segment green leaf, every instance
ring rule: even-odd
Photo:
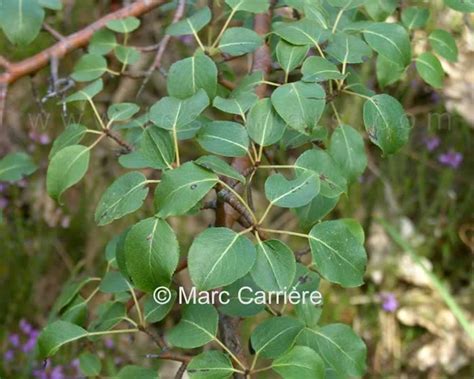
[[[0,181],[4,181],[13,182],[17,181],[21,179],[25,176],[29,175],[36,171],[37,167],[28,154],[19,152],[20,153],[11,153],[0,159]]]
[[[306,59],[302,67],[303,81],[310,82],[317,82],[329,80],[334,80],[343,79],[344,75],[339,71],[336,65],[321,57],[310,57]]]
[[[86,101],[90,100],[100,92],[102,91],[103,87],[103,83],[102,79],[98,79],[98,80],[92,83],[80,90],[67,97],[64,102],[66,103],[78,101]]]
[[[332,133],[329,149],[329,153],[340,168],[349,183],[353,182],[364,172],[367,165],[367,158],[365,152],[365,145],[362,136],[356,130],[349,126],[345,125],[341,125]]]
[[[400,66],[405,67],[411,63],[411,44],[406,30],[401,25],[393,23],[374,23],[363,31],[364,36],[367,42],[376,52]]]
[[[188,256],[188,267],[192,282],[200,290],[208,290],[223,286],[228,285],[247,274],[251,269],[255,262],[256,258],[256,252],[255,248],[248,238],[227,228],[219,227],[206,229],[195,238],[190,248]]]
[[[39,0],[39,3],[42,7],[47,8],[53,10],[61,10],[63,7],[61,1],[62,0]]]
[[[391,154],[397,152],[408,140],[411,126],[402,106],[396,99],[388,95],[383,94],[377,95],[370,98],[365,102],[363,112],[364,123],[370,139],[373,143],[380,147],[385,154]]]
[[[83,278],[85,279],[78,280],[74,279],[69,281],[64,285],[62,290],[55,302],[50,313],[50,316],[55,316],[59,313],[76,298],[80,291],[84,286],[93,280],[90,278]]]
[[[425,82],[429,84],[435,88],[442,88],[444,80],[444,72],[441,64],[437,57],[426,51],[416,58],[416,67],[419,74]]]
[[[143,174],[139,172],[130,172],[120,177],[113,182],[104,193],[101,198],[96,209],[95,216],[96,223],[100,226],[108,224],[126,215],[134,212],[141,207],[148,193],[147,180]]]
[[[14,44],[23,45],[28,45],[36,38],[41,29],[45,14],[44,10],[36,0],[4,0],[0,2],[0,25],[9,41]]]
[[[280,40],[276,47],[276,52],[277,60],[280,65],[283,69],[287,75],[302,63],[306,56],[309,50],[309,46],[307,45],[300,46],[291,44],[284,41],[285,40]]]
[[[365,250],[351,231],[346,223],[339,220],[334,221],[326,221],[316,225],[312,228],[309,234],[309,240],[313,258],[313,262],[322,276],[331,282],[337,283],[344,287],[356,287],[362,285],[367,259]]]
[[[235,28],[230,28],[225,31],[221,39],[218,47],[223,53],[228,54],[232,56],[237,56],[241,55],[255,51],[258,47],[262,45],[263,41],[261,37],[255,32],[253,30],[241,27],[233,27]]]
[[[293,282],[296,271],[295,257],[291,249],[285,244],[278,240],[267,240],[265,241],[259,241],[256,246],[257,252],[256,262],[251,271],[251,275],[256,284],[265,291],[284,291],[288,290]]]
[[[449,32],[439,29],[435,29],[429,36],[429,41],[431,46],[436,53],[451,62],[456,62],[458,59],[458,49],[454,38]]]
[[[362,245],[365,243],[365,234],[363,229],[361,225],[355,219],[351,219],[347,218],[348,219],[340,219],[341,222],[345,223],[348,229],[356,238],[358,242]]]
[[[195,34],[207,25],[210,21],[212,16],[209,7],[206,6],[187,18],[170,25],[166,29],[166,34],[176,36]]]
[[[197,138],[198,143],[207,151],[215,154],[230,157],[239,157],[247,155],[248,151],[249,141],[247,130],[241,125],[239,123],[227,121],[214,121],[204,126],[198,133]]]
[[[269,7],[269,0],[225,0],[225,3],[231,7],[235,11],[244,11],[254,13],[262,13],[267,11]]]
[[[107,61],[103,56],[94,54],[84,54],[79,60],[74,67],[74,71],[71,76],[74,80],[79,81],[89,81],[94,80],[102,76],[107,70]]]
[[[272,362],[272,369],[274,370],[285,379],[319,378],[324,378],[325,365],[322,359],[315,351],[308,347],[304,346],[295,346],[295,347],[282,356]]]
[[[127,120],[131,118],[140,110],[139,106],[133,103],[117,103],[110,106],[107,111],[107,115],[110,121],[123,121]]]
[[[271,97],[271,101],[275,109],[281,118],[292,128],[304,133],[310,133],[317,125],[325,108],[325,94],[324,90],[320,85],[312,83],[305,83],[301,81],[283,85],[277,88],[273,93]]]
[[[99,375],[102,366],[99,358],[95,355],[91,353],[85,352],[79,355],[79,367],[83,375],[89,376],[95,376]]]
[[[87,309],[87,304],[82,296],[78,295],[80,296],[75,297],[73,301],[68,305],[60,315],[60,319],[64,321],[70,322],[79,326],[84,325],[87,319],[88,310]]]
[[[257,304],[255,300],[258,295],[256,292],[261,290],[255,283],[250,274],[248,274],[225,288],[224,289],[229,295],[227,304],[221,304],[219,311],[227,315],[239,317],[251,317],[261,312],[265,309],[265,305],[260,303]],[[251,289],[242,290],[241,289],[247,287]]]
[[[246,181],[244,176],[242,175],[235,169],[223,160],[217,157],[209,155],[205,155],[207,156],[202,156],[195,160],[196,164],[213,172],[220,176],[225,176],[234,179],[243,183]]]
[[[111,30],[118,33],[128,33],[132,32],[137,29],[140,25],[140,21],[138,18],[134,17],[127,17],[122,19],[112,20],[107,22],[106,27]]]
[[[74,145],[79,143],[87,133],[87,129],[84,125],[74,123],[67,126],[65,130],[54,140],[51,150],[48,156],[50,160],[58,151],[68,146]]]
[[[163,304],[157,304],[152,296],[147,298],[144,304],[144,316],[145,320],[149,323],[156,323],[163,320],[171,310],[175,302],[177,295],[176,291],[170,290],[172,295],[167,303]]]
[[[381,55],[378,55],[376,61],[376,73],[379,84],[382,88],[386,86],[394,83],[400,79],[406,70],[402,67]]]
[[[333,210],[339,201],[339,197],[326,197],[320,194],[318,194],[308,205],[298,208],[293,209],[299,220],[300,224],[304,229],[308,229],[318,222],[322,219]]]
[[[235,370],[229,357],[225,354],[219,351],[213,350],[206,351],[194,357],[189,364],[187,368],[187,371],[191,379],[225,379],[231,377]]]
[[[159,379],[159,377],[156,369],[147,368],[134,365],[127,365],[120,370],[117,375],[117,379],[129,379],[133,378],[136,379]]]
[[[305,329],[305,333],[310,342],[309,344],[303,343],[309,346],[313,345],[317,350],[323,359],[340,374],[345,376],[358,377],[363,376],[366,371],[366,361],[367,349],[364,343],[353,331],[349,326],[342,324],[331,324],[316,330],[310,329]]]
[[[88,332],[84,329],[67,321],[58,320],[46,326],[41,333],[38,339],[39,354],[39,358],[42,359],[49,357],[55,354],[59,349],[63,345],[87,336]]]
[[[169,286],[172,276],[177,266],[179,258],[179,246],[173,230],[166,221],[153,217],[141,221],[133,226],[127,234],[124,247],[125,257],[127,270],[132,280],[134,285],[142,291],[151,292],[159,286]]]
[[[141,56],[140,52],[136,49],[135,48],[126,46],[119,45],[115,47],[115,54],[117,58],[124,66],[127,65],[132,65],[139,61],[139,60]]]
[[[127,291],[129,290],[129,283],[121,273],[117,271],[108,271],[102,279],[99,288],[101,292],[108,293],[117,293]]]
[[[189,349],[202,346],[210,342],[215,339],[217,333],[218,321],[218,314],[216,310],[212,305],[206,304],[189,304],[184,307],[183,315],[179,323],[167,332],[167,340],[172,346]]]
[[[269,146],[279,141],[282,137],[286,127],[284,122],[276,112],[272,106],[270,99],[266,98],[258,101],[250,110],[247,120],[247,130],[252,140],[262,146]]]
[[[169,132],[153,125],[151,125],[144,130],[141,141],[139,152],[149,161],[153,163],[153,167],[162,169],[169,168],[171,169],[175,156],[175,150],[172,138]]]
[[[362,63],[368,60],[372,55],[372,51],[370,48],[361,38],[341,32],[339,32],[331,38],[325,52],[331,56],[339,62],[346,64]]]
[[[305,2],[303,8],[304,13],[306,17],[308,19],[316,21],[323,29],[327,29],[329,28],[328,19],[328,13],[318,4],[314,4],[310,2]]]
[[[102,29],[96,32],[95,32],[91,39],[89,43],[88,49],[89,53],[99,55],[105,55],[112,51],[117,45],[115,34],[111,31],[107,29]]]
[[[209,104],[209,99],[205,91],[201,89],[194,95],[184,100],[172,97],[165,97],[153,105],[150,110],[150,120],[156,125],[161,128],[174,131],[181,129],[189,124],[197,118]]]
[[[48,167],[46,181],[48,194],[55,200],[60,202],[60,197],[64,191],[80,181],[87,171],[89,165],[90,153],[90,148],[80,145],[73,145],[64,148],[57,152],[52,158]]]
[[[366,0],[328,0],[328,3],[333,6],[339,8],[343,8],[344,10],[348,10],[356,8],[362,5],[368,1]]]
[[[224,112],[239,115],[245,118],[245,113],[257,102],[258,98],[256,94],[251,92],[240,92],[242,93],[233,94],[228,98],[223,98],[219,96],[214,97],[213,106],[218,109]]]
[[[418,6],[408,7],[403,9],[401,15],[401,19],[403,24],[409,29],[420,29],[425,27],[430,15],[430,11],[426,8],[416,7]]]
[[[295,166],[299,169],[304,168],[302,169],[313,171],[319,174],[321,184],[320,187],[320,194],[326,197],[336,197],[343,193],[347,193],[347,182],[340,168],[331,156],[325,151],[318,149],[311,149],[303,153],[296,161]]]
[[[302,323],[295,319],[284,316],[280,317],[275,317],[268,319],[257,325],[251,335],[251,344],[255,352],[256,356],[261,356],[267,358],[276,358],[292,347],[298,334],[304,327]]]
[[[210,99],[214,98],[217,88],[217,68],[212,59],[202,54],[197,55],[175,62],[170,68],[167,79],[167,88],[169,95],[181,99],[189,98],[198,92],[201,88],[206,91]]]
[[[396,9],[398,5],[398,0],[380,0],[376,1],[368,1],[364,4],[367,11],[371,18],[377,21],[385,21]]]
[[[472,0],[444,0],[445,5],[457,11],[465,13],[470,13],[474,12],[474,4]]]
[[[295,22],[283,23],[278,24],[275,28],[274,33],[281,37],[281,38],[294,45],[303,45],[316,46],[326,41],[329,36],[328,32],[319,26],[318,22],[310,19],[303,19]]]
[[[158,217],[165,218],[170,216],[183,215],[196,205],[211,189],[218,181],[218,177],[214,174],[200,167],[192,162],[187,162],[179,168],[165,172],[162,177],[162,179],[156,189],[155,196],[155,205]]]
[[[269,176],[265,183],[265,194],[272,204],[285,208],[295,208],[303,206],[307,204],[319,193],[320,187],[320,181],[317,173],[315,172],[306,171],[295,179],[291,180],[287,180],[282,174],[276,174]]]

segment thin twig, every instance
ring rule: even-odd
[[[48,24],[47,23],[43,23],[42,26],[43,29],[52,35],[55,39],[59,41],[63,41],[65,38],[65,36],[60,33]]]

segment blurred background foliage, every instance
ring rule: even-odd
[[[383,218],[395,226],[465,311],[472,310],[472,270],[474,234],[472,173],[474,165],[472,150],[474,119],[474,50],[473,17],[449,10],[438,1],[403,1],[404,4],[429,6],[431,14],[427,30],[443,28],[452,32],[458,43],[460,57],[457,63],[441,62],[448,73],[444,89],[435,92],[422,82],[411,67],[402,82],[387,87],[384,91],[401,100],[414,125],[409,145],[395,156],[383,157],[375,147],[368,146],[369,167],[360,181],[351,187],[349,198],[343,200],[327,218],[356,217],[366,231],[369,265],[364,286],[349,290],[325,284],[322,289],[325,299],[324,320],[350,323],[365,340],[369,350],[369,378],[472,378],[473,341],[469,339],[445,304],[427,276],[402,248],[394,243],[378,221]],[[100,196],[113,179],[125,171],[116,161],[122,152],[112,143],[96,152],[90,170],[95,172],[69,191],[64,206],[60,207],[47,196],[45,189],[45,169],[52,140],[71,122],[96,123],[89,110],[71,106],[64,113],[56,97],[42,104],[39,99],[46,94],[50,72],[44,69],[33,77],[24,78],[10,89],[4,130],[0,134],[0,145],[12,151],[24,150],[30,153],[40,168],[33,176],[12,185],[0,184],[0,205],[3,215],[0,230],[0,323],[1,377],[26,378],[39,363],[33,361],[28,341],[36,339],[35,330],[44,325],[52,305],[65,282],[82,270],[92,275],[102,273],[105,267],[104,248],[110,238],[152,209],[151,202],[139,213],[100,229],[93,223],[94,210]],[[63,12],[48,14],[47,23],[67,35],[121,5],[122,1],[67,0]],[[129,336],[106,340],[95,348],[111,375],[123,364],[131,362],[154,365],[144,354],[153,353],[153,347],[144,339],[131,341]],[[169,12],[154,11],[144,17],[143,27],[133,34],[130,44],[140,46],[150,45],[159,41],[163,34],[163,25],[169,24]],[[104,112],[111,103],[133,99],[142,81],[124,77],[119,80],[108,80],[106,90],[96,100]],[[68,347],[47,366],[47,378],[74,377],[78,374],[74,348]],[[0,52],[12,60],[23,59],[55,42],[49,33],[41,32],[35,43],[24,49],[15,49],[0,35]],[[144,110],[165,94],[165,78],[157,72],[138,99]],[[202,218],[173,221],[184,252],[200,223],[211,223],[210,219]],[[172,42],[163,61],[164,71],[174,61],[193,52],[195,42],[183,38]],[[339,108],[344,122],[361,129],[360,99],[348,98]],[[60,75],[66,77],[81,53],[77,52],[60,61]],[[364,65],[360,73],[364,82],[372,84],[375,71],[374,65]],[[426,31],[415,31],[415,51],[425,51]],[[249,63],[245,57],[228,63],[238,73],[246,72]],[[149,67],[153,54],[145,54],[132,69],[140,72]],[[275,215],[272,223],[289,225],[298,221],[286,212],[285,216]],[[182,155],[192,157],[196,145],[185,145]],[[328,117],[320,123],[329,124],[337,122]],[[256,193],[256,201],[264,195]]]

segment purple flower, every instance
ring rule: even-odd
[[[194,39],[195,38],[191,35],[184,35],[179,37],[179,40],[185,44],[186,45],[191,45],[193,43]]]
[[[7,350],[4,354],[4,360],[7,362],[12,361],[14,357],[14,351],[12,350]]]
[[[20,339],[19,335],[15,333],[16,334],[11,334],[8,338],[12,346],[17,347],[20,345]],[[0,207],[1,209],[1,204]]]
[[[48,135],[45,133],[43,133],[38,136],[38,142],[42,145],[46,145],[50,143],[50,139]]]
[[[0,209],[4,209],[6,208],[8,204],[8,200],[6,198],[0,197]]]
[[[106,340],[105,338],[104,344],[107,348],[112,349],[114,347],[114,343],[112,339],[111,338],[107,338]]]
[[[33,375],[35,378],[42,379],[48,379],[48,375],[45,370],[41,369],[37,369],[33,371]]]
[[[33,329],[32,325],[25,320],[23,319],[21,319],[19,325],[20,329],[26,334],[30,334]],[[20,182],[17,183],[20,184]]]
[[[0,183],[0,193],[5,191],[7,188],[7,184],[5,183]]]
[[[62,366],[61,367],[60,365],[53,368],[50,374],[50,379],[65,379],[66,377],[64,374]]]
[[[432,151],[436,149],[440,144],[441,141],[440,141],[439,137],[435,136],[431,136],[426,138],[425,138],[424,142],[426,147],[428,150],[428,151]]]
[[[460,152],[450,151],[439,155],[438,158],[439,163],[443,164],[443,165],[456,169],[459,167],[463,160],[463,156]]]
[[[392,313],[396,311],[399,305],[398,301],[393,293],[382,293],[381,296],[382,304],[382,308],[384,311]]]

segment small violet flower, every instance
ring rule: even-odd
[[[387,312],[392,313],[396,311],[399,305],[398,301],[393,293],[382,293],[381,295],[382,305],[382,309]]]
[[[426,147],[430,152],[436,149],[440,144],[440,138],[436,136],[429,136],[431,137],[427,137],[424,141]]]
[[[23,319],[21,319],[19,325],[20,328],[24,333],[29,335],[33,329],[32,325],[25,320]],[[20,183],[19,181],[18,183]]]
[[[7,362],[12,361],[14,357],[14,351],[12,350],[7,350],[4,354],[4,360]]]
[[[114,343],[112,339],[110,338],[106,338],[108,339],[105,339],[104,343],[105,347],[109,348],[107,349],[112,349],[114,347]]]
[[[18,347],[20,344],[20,339],[19,335],[15,333],[16,334],[11,334],[8,338],[10,342],[13,347]],[[1,209],[1,205],[0,207]]]
[[[446,166],[451,168],[456,169],[459,167],[463,160],[463,156],[461,153],[453,151],[449,151],[438,156],[438,162]]]

